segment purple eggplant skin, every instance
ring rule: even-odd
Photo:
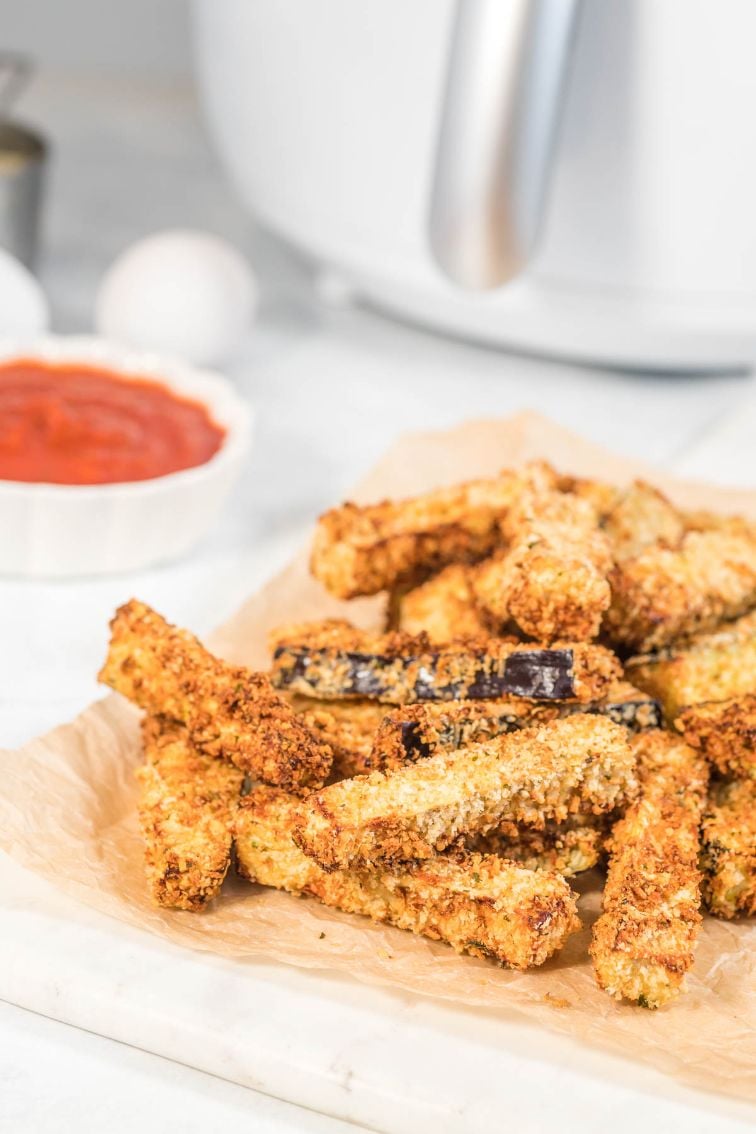
[[[484,654],[468,655],[470,677],[443,683],[436,673],[433,654],[419,668],[415,657],[394,657],[346,651],[298,649],[283,645],[274,652],[274,683],[279,687],[288,688],[313,697],[356,697],[391,700],[396,696],[396,703],[461,700],[494,700],[511,696],[544,700],[565,700],[575,696],[574,657],[572,649],[550,648],[517,651],[504,658],[492,658]]]
[[[510,655],[506,660],[504,674],[506,685],[504,692],[511,695],[536,699],[561,700],[575,696],[574,673],[574,656],[571,649],[540,649],[531,651],[519,651]]]

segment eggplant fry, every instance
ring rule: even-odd
[[[543,830],[521,828],[516,832],[492,832],[466,841],[467,850],[484,854],[495,854],[507,860],[515,862],[529,870],[551,870],[565,877],[571,877],[595,867],[601,858],[606,834],[603,828],[595,822],[587,822],[585,817],[578,815],[578,822],[571,821],[561,824],[547,824]]]
[[[648,547],[661,542],[670,547],[677,546],[683,537],[685,526],[682,516],[661,491],[641,480],[636,480],[617,500],[604,519],[603,528],[610,540],[615,561],[621,562],[635,557]]]
[[[710,701],[722,701],[753,692],[756,680],[756,610],[729,624],[725,624],[714,632],[700,634],[686,642],[654,654],[631,659],[625,664],[628,677],[640,688],[660,699],[667,719],[670,723],[688,706]]]
[[[482,481],[430,494],[426,498],[398,503],[388,501],[366,508],[347,503],[324,514],[319,521],[312,547],[311,570],[331,594],[343,599],[374,594],[393,587],[404,578],[426,573],[458,560],[474,560],[490,552],[501,541],[496,520],[511,505],[515,476],[507,475],[496,481]]]
[[[186,725],[194,745],[206,754],[230,759],[238,768],[256,778],[301,793],[314,790],[326,781],[333,761],[330,747],[313,736],[281,696],[274,691],[267,676],[226,664],[213,656],[189,632],[176,629],[145,604],[133,599],[119,609],[111,623],[111,638],[108,655],[98,678],[151,714],[161,715]]]
[[[425,862],[372,873],[345,871],[326,873],[299,850],[292,838],[300,801],[278,790],[258,786],[244,800],[236,822],[236,845],[240,872],[251,881],[295,893],[311,895],[332,908],[368,917],[451,945],[455,951],[492,959],[517,970],[539,965],[563,946],[567,937],[579,927],[575,896],[563,878],[554,873],[535,873],[493,856],[472,855],[434,858]]]
[[[417,702],[510,697],[587,701],[599,699],[622,672],[618,661],[611,652],[600,646],[583,643],[563,643],[548,649],[499,638],[468,639],[441,647],[433,646],[425,635],[412,636],[399,632],[379,636],[363,632],[341,620],[282,627],[271,636],[274,685],[303,695],[323,699],[367,698],[393,704]]]
[[[611,686],[604,700],[586,704],[552,703],[518,701],[478,702],[466,700],[408,705],[385,712],[373,735],[371,769],[386,771],[429,756],[439,751],[451,751],[535,724],[553,720],[577,712],[603,715],[633,731],[661,727],[661,707],[657,701],[624,682]]]
[[[511,506],[521,483],[516,473],[504,471],[497,478],[472,481],[397,502],[387,501],[367,507],[346,503],[325,513],[318,522],[311,553],[311,571],[334,596],[344,599],[373,594],[393,587],[403,579],[425,574],[457,561],[473,561],[490,553],[501,541],[498,522]]]
[[[234,819],[245,775],[232,765],[203,754],[194,747],[183,725],[148,716],[142,726],[145,762],[136,771],[139,787],[138,813],[145,846],[145,869],[151,895],[158,905],[168,908],[199,911],[217,895],[227,872],[231,855]]]
[[[709,762],[725,777],[746,778],[756,778],[756,692],[724,701],[704,703],[690,707],[676,720],[676,725],[683,733],[688,744],[700,749]],[[756,672],[753,672],[753,685],[756,689]]]
[[[442,752],[396,770],[343,781],[310,796],[303,805],[295,838],[300,848],[326,870],[427,858],[450,847],[460,837],[486,833],[507,822],[542,828],[549,819],[560,822],[578,810],[599,815],[619,807],[635,791],[635,761],[625,729],[602,717],[578,715],[528,728],[449,753]]]
[[[713,786],[702,824],[702,846],[701,865],[703,873],[702,890],[705,904],[710,913],[721,918],[730,919],[738,915],[756,915],[756,779],[717,784]]]
[[[452,564],[422,584],[405,592],[394,600],[392,627],[411,635],[425,633],[434,645],[443,644],[470,637],[486,636],[497,632],[496,620],[491,619],[478,604],[472,589],[470,568],[463,564]]]
[[[640,796],[614,828],[608,843],[610,859],[601,915],[594,926],[590,952],[599,985],[617,999],[627,999],[647,1008],[658,1008],[678,995],[686,972],[692,967],[700,922],[699,830],[708,781],[708,768],[703,758],[680,739],[660,730],[642,733],[632,742],[639,762]]]
[[[372,747],[373,768],[377,770],[390,771],[444,751],[454,751],[475,743],[480,743],[538,722],[556,718],[560,711],[558,705],[518,701],[460,701],[414,704],[392,709],[385,713],[374,736]]]
[[[666,646],[677,638],[714,629],[721,620],[739,617],[756,604],[756,530],[732,523],[717,530],[687,533],[677,549],[653,545],[634,558],[617,565],[611,574],[612,602],[603,626],[614,643],[643,653]]]
[[[596,510],[588,500],[556,491],[544,492],[525,490],[500,523],[507,548],[481,564],[472,572],[473,590],[480,605],[500,624],[512,619],[525,634],[540,642],[551,642],[560,638],[578,641],[590,640],[596,636],[612,597],[607,579],[612,563],[609,539],[599,530]]]

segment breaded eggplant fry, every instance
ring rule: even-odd
[[[756,610],[710,633],[702,633],[686,642],[651,655],[630,659],[626,665],[628,677],[640,688],[659,698],[670,724],[686,706],[708,701],[722,701],[754,691],[756,668]]]
[[[692,967],[700,920],[699,830],[708,781],[708,768],[703,758],[680,739],[660,730],[641,734],[633,740],[641,786],[639,798],[614,827],[608,845],[610,858],[602,914],[594,925],[591,954],[598,982],[611,996],[651,1008],[660,1007],[678,995],[686,972]]]
[[[523,727],[569,715],[577,711],[602,715],[634,731],[661,726],[661,708],[658,701],[640,692],[628,683],[620,682],[610,688],[605,699],[584,705],[514,701],[487,702],[461,701],[415,704],[392,709],[383,715],[374,734],[371,768],[385,771],[434,754],[439,750],[452,751],[472,743],[479,743]]]
[[[704,703],[690,707],[677,719],[676,724],[690,745],[700,749],[709,762],[725,777],[744,778],[756,778],[756,692],[724,701]],[[756,689],[756,671],[753,671],[753,684]]]
[[[302,822],[295,835],[298,845],[326,870],[427,858],[451,846],[460,837],[486,833],[507,822],[542,828],[548,820],[563,821],[578,810],[598,815],[621,805],[635,789],[635,763],[625,729],[599,716],[578,715],[525,729],[449,753],[443,752],[385,774],[380,772],[335,784],[309,797],[302,806]]]
[[[334,620],[279,628],[271,637],[274,685],[307,696],[325,699],[367,698],[394,704],[428,701],[514,697],[586,701],[599,699],[621,674],[619,662],[609,650],[589,643],[563,643],[548,649],[498,638],[468,639],[441,647],[433,646],[425,635],[412,636],[397,632],[379,636],[363,632],[343,621]]]
[[[676,638],[714,629],[724,619],[733,619],[745,613],[756,604],[756,532],[732,525],[715,531],[687,533],[676,550],[657,545],[647,549],[635,558],[617,565],[611,575],[612,604],[603,622],[614,643],[643,652],[667,646]]]
[[[756,916],[756,781],[751,779],[717,784],[713,786],[703,820],[701,865],[703,873],[702,892],[707,909],[715,916],[728,919],[741,915]]]
[[[560,638],[578,641],[590,640],[598,634],[603,614],[609,606],[611,597],[607,576],[612,564],[609,540],[598,528],[598,516],[590,502],[582,498],[553,491],[545,493],[525,490],[502,521],[502,530],[507,547],[471,571],[475,597],[491,617],[502,623],[511,618],[525,634],[541,642],[550,642]]]
[[[661,542],[670,547],[678,545],[685,533],[685,525],[680,514],[662,492],[644,481],[636,480],[618,499],[604,519],[603,527],[610,540],[615,561],[621,562],[637,556],[647,547]]]
[[[237,820],[236,843],[240,872],[250,880],[288,891],[312,895],[328,906],[383,922],[451,945],[457,952],[490,958],[513,968],[524,969],[540,964],[562,947],[567,937],[579,927],[575,897],[564,879],[553,873],[536,874],[493,856],[468,855],[455,858],[437,857],[423,863],[369,873],[345,871],[326,873],[299,850],[292,839],[299,801],[276,789],[257,787],[244,801]]]
[[[452,564],[422,584],[405,592],[395,601],[392,628],[414,635],[425,633],[433,644],[442,644],[469,637],[478,637],[496,632],[498,628],[477,602],[471,584],[469,567],[463,564]]]
[[[414,704],[386,711],[376,731],[372,746],[373,767],[377,770],[390,771],[431,756],[441,751],[453,751],[474,743],[479,743],[532,724],[555,718],[561,714],[559,705],[520,701],[461,701]]]
[[[658,700],[642,692],[627,682],[619,682],[612,685],[603,699],[586,705],[584,711],[603,715],[634,732],[639,732],[647,729],[662,727],[662,709]],[[562,708],[563,715],[575,710],[572,706],[567,705]]]
[[[149,716],[142,725],[145,761],[136,773],[140,788],[138,808],[141,831],[144,839],[146,876],[153,900],[162,907],[196,911],[201,909],[219,893],[230,862],[234,819],[245,775],[233,766],[201,753],[193,745],[184,726]]]
[[[321,701],[295,695],[290,700],[293,708],[301,717],[307,728],[331,747],[333,754],[333,776],[338,779],[348,778],[375,770],[372,753],[374,737],[386,711],[386,706],[374,701]]]
[[[486,740],[517,728],[581,711],[602,714],[634,731],[661,725],[661,709],[658,701],[640,692],[627,682],[612,685],[605,700],[585,705],[544,703],[521,701],[488,702],[484,701],[429,702],[396,708],[371,701],[321,701],[292,694],[288,699],[310,731],[329,744],[334,753],[333,779],[349,778],[379,770],[386,771],[443,750],[449,751]]]
[[[477,836],[467,842],[468,849],[477,853],[494,854],[515,862],[529,870],[551,870],[565,877],[572,877],[594,867],[600,860],[606,833],[597,823],[586,823],[583,816],[580,823],[569,821],[564,824],[549,824],[542,830],[522,828],[516,833],[491,832],[487,835]]]
[[[119,609],[111,623],[111,640],[108,655],[98,678],[151,714],[161,715],[187,725],[193,744],[207,754],[227,758],[251,776],[302,794],[325,783],[332,765],[332,752],[328,746],[313,736],[281,696],[274,691],[267,676],[223,663],[212,655],[189,632],[176,629],[143,603],[132,600]]]
[[[421,575],[458,560],[474,560],[490,552],[501,539],[496,522],[501,512],[510,506],[515,478],[507,476],[498,481],[478,482],[434,493],[418,507],[416,500],[393,504],[390,500],[366,509],[348,503],[326,513],[319,520],[312,547],[311,572],[336,597],[347,599],[391,588],[403,579]]]
[[[386,501],[368,507],[347,503],[324,514],[318,522],[311,554],[311,571],[335,597],[346,599],[390,589],[403,579],[425,574],[456,561],[474,561],[491,552],[501,541],[498,522],[510,507],[517,493],[519,480],[515,473],[506,471],[494,479],[472,481],[399,502]]]

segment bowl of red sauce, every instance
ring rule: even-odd
[[[96,338],[52,337],[33,344],[0,343],[0,555],[1,573],[54,577],[68,577],[134,570],[184,554],[207,533],[239,473],[250,441],[252,412],[225,377],[151,355],[137,354]]]

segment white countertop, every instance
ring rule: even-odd
[[[352,1125],[294,1106],[184,1066],[4,1003],[0,1003],[0,1124],[3,1130],[37,1134],[67,1134],[106,1131],[110,1134],[170,1134],[206,1134],[218,1130],[254,1130],[255,1134],[342,1134],[359,1129]]]
[[[257,267],[264,289],[263,313],[232,373],[259,410],[259,435],[245,476],[215,534],[190,560],[139,575],[75,584],[0,581],[0,745],[16,744],[75,713],[98,694],[93,675],[104,650],[107,619],[118,602],[136,593],[176,620],[201,632],[223,619],[275,566],[282,563],[316,513],[337,498],[401,430],[443,427],[463,419],[533,407],[607,445],[685,470],[756,484],[753,454],[738,442],[752,433],[753,377],[694,378],[619,375],[508,356],[426,336],[354,308],[323,305],[296,260],[251,226],[223,183],[198,128],[190,95],[182,89],[59,77],[38,82],[23,105],[24,118],[49,130],[56,148],[41,274],[53,300],[57,330],[88,331],[95,284],[115,252],[146,232],[182,224],[210,229],[237,241]],[[102,1129],[143,1131],[219,1129],[235,1119],[258,1131],[346,1130],[340,1123],[88,1033],[0,1004],[0,1128],[32,1132]],[[712,435],[724,423],[724,443]],[[540,1128],[535,1100],[533,1130]]]

